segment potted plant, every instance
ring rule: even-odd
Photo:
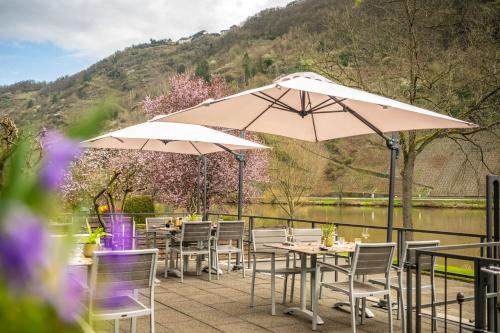
[[[101,227],[95,229],[93,232],[90,225],[87,221],[87,225],[88,235],[87,237],[84,241],[83,249],[83,253],[85,257],[92,257],[94,252],[99,249],[100,243],[100,239],[105,236],[110,236],[110,234],[105,232],[103,228]]]
[[[322,228],[324,243],[325,246],[328,247],[332,247],[334,243],[335,227],[335,225],[333,224],[328,224]]]
[[[187,219],[189,220],[187,221],[193,222],[202,221],[202,216],[199,214],[193,213],[189,215],[188,215]]]

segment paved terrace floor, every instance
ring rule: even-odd
[[[189,272],[185,274],[184,283],[180,283],[180,279],[174,276],[164,279],[163,274],[163,264],[159,264],[157,277],[161,282],[155,291],[155,328],[157,333],[219,332],[246,333],[274,332],[279,333],[312,332],[310,321],[297,315],[283,314],[285,306],[281,304],[282,291],[284,279],[278,277],[276,282],[277,312],[276,316],[270,315],[270,275],[258,274],[256,278],[256,307],[250,308],[251,271],[247,269],[247,275],[244,279],[240,272],[225,273],[218,282],[212,275],[212,281],[208,282],[208,275],[204,272],[200,277],[194,274],[194,263],[191,264]],[[345,296],[328,291],[325,291],[320,303],[320,314],[325,323],[319,327],[319,332],[351,332],[350,314],[331,308],[335,302],[348,300]],[[364,325],[358,325],[358,332],[388,332],[387,312],[374,307],[369,301],[368,306],[375,314],[375,318],[365,320]],[[459,290],[470,296],[473,292],[471,284],[449,280],[449,299],[453,299]],[[149,317],[138,318],[137,332],[149,332]],[[112,322],[100,322],[97,327],[97,332],[112,332]],[[294,302],[295,307],[299,304],[300,279],[297,275]],[[120,320],[120,332],[130,332],[130,320]],[[443,299],[442,288],[444,282],[438,278],[438,301]],[[448,314],[455,315],[459,312],[457,305],[449,305]],[[467,302],[465,308],[467,318],[471,318],[472,304]],[[394,319],[394,332],[401,332],[401,321]],[[425,320],[424,332],[430,331],[429,321]],[[448,332],[458,332],[458,328],[448,325]],[[438,331],[444,332],[443,325],[439,323]],[[437,310],[442,314],[445,308],[441,307]],[[147,301],[145,295],[141,294],[142,300]],[[287,302],[286,307],[291,305]]]

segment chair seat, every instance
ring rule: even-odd
[[[220,253],[240,253],[241,251],[241,249],[237,247],[230,245],[220,245],[217,247],[217,251]],[[215,251],[215,247],[211,247],[212,251]]]
[[[398,277],[394,277],[390,279],[390,287],[393,289],[399,289],[398,281]],[[369,282],[374,284],[381,285],[385,286],[386,281],[384,277],[379,279],[370,279]],[[428,289],[432,287],[432,285],[431,284],[427,284],[425,285],[421,285],[420,289]],[[402,284],[402,288],[403,290],[407,290],[406,279],[403,279]],[[413,285],[411,290],[416,290],[415,285]]]
[[[211,250],[207,247],[209,246],[205,247],[199,248],[195,246],[184,246],[186,247],[182,247],[182,251],[183,255],[190,255],[205,254],[209,254],[207,253]],[[181,252],[181,249],[178,247],[171,247],[170,250],[171,251],[179,253]]]
[[[387,293],[387,291],[376,286],[372,284],[360,282],[361,281],[354,281],[353,285],[354,289],[354,294],[369,296],[372,296],[378,294],[382,294]],[[350,294],[350,285],[349,281],[341,281],[343,282],[326,283],[322,283],[321,285],[334,291],[343,292],[341,293]]]
[[[123,318],[135,316],[141,316],[150,314],[150,309],[135,299],[129,296],[114,296],[114,297],[99,299],[95,299],[94,304],[94,310],[92,314],[93,317],[98,320],[100,319],[104,320],[116,318]]]

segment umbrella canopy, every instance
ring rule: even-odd
[[[143,150],[198,155],[203,155],[216,152],[255,149],[264,149],[268,147],[251,141],[198,125],[175,123],[146,122],[140,124],[131,126],[96,137],[82,142],[80,145],[86,148],[102,148]]]
[[[365,134],[399,131],[444,128],[471,128],[477,125],[384,97],[337,84],[315,73],[295,73],[277,80],[272,84],[216,100],[209,100],[194,107],[161,117],[157,121],[179,122],[215,126],[280,135],[308,141],[320,141]]]
[[[383,133],[401,131],[446,128],[473,128],[477,125],[384,97],[337,84],[317,74],[307,72],[291,74],[277,80],[272,84],[216,100],[208,100],[194,107],[159,118],[155,121],[191,123],[267,133],[315,142],[344,137],[375,133],[382,137],[391,151],[387,237],[388,242],[392,240],[393,213],[394,205],[396,159],[399,151],[397,140]]]

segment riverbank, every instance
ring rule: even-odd
[[[431,208],[476,209],[485,209],[485,199],[479,198],[413,198],[413,207],[418,208]],[[388,204],[388,198],[343,198],[341,199],[337,197],[309,197],[305,199],[304,205],[315,206],[341,206],[364,207],[386,207]],[[395,202],[395,207],[402,207],[402,200],[396,197]],[[274,204],[277,202],[263,200],[259,203],[266,204]]]

